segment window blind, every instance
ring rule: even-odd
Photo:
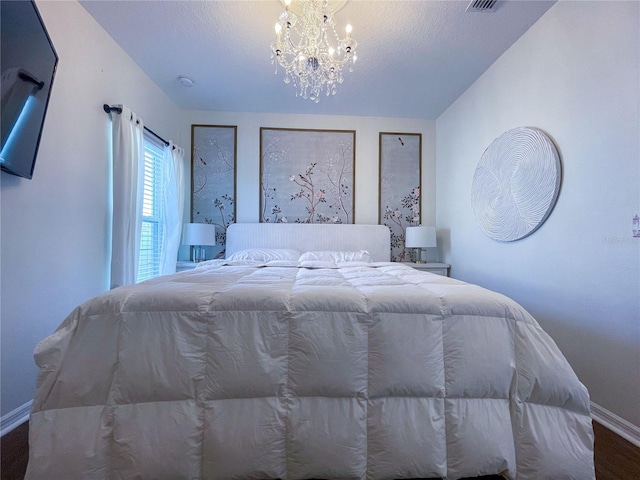
[[[137,283],[159,275],[160,269],[160,253],[164,231],[162,216],[163,206],[163,200],[162,187],[164,183],[163,174],[163,150],[164,146],[153,137],[145,132],[144,139],[144,171],[143,194],[143,205],[140,248],[138,267]]]

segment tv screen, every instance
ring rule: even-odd
[[[0,42],[1,86],[0,124],[1,136],[0,165],[2,170],[14,175],[30,179],[33,175],[36,158],[52,85],[54,79],[58,58],[35,4],[32,0],[26,1],[0,1]]]

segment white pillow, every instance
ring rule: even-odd
[[[247,249],[236,252],[227,257],[227,260],[235,261],[242,260],[247,260],[263,262],[280,261],[291,261],[296,262],[300,256],[300,252],[293,249],[282,249],[260,248],[255,248],[253,249]]]
[[[298,262],[294,260],[271,260],[273,261],[266,262],[265,266],[270,267],[296,267],[298,266]]]
[[[311,251],[303,253],[299,258],[299,262],[314,261],[339,263],[352,262],[364,262],[368,263],[371,261],[369,252],[365,250],[361,250],[359,251]]]
[[[350,261],[346,262],[337,262],[336,264],[338,268],[355,267],[371,267],[372,263],[369,261]]]
[[[329,268],[333,269],[337,269],[338,267],[335,262],[331,261],[317,260],[302,260],[297,263],[298,267],[306,268],[323,269]]]

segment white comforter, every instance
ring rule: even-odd
[[[213,265],[110,291],[78,307],[54,334],[39,343],[34,356],[41,369],[30,421],[30,457],[26,479],[343,479],[456,478],[502,473],[506,478],[524,480],[594,479],[593,441],[588,394],[556,346],[530,315],[510,299],[479,287],[398,265],[320,269]]]

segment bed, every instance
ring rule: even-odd
[[[40,369],[30,420],[30,455],[26,479],[349,479],[460,478],[491,475],[520,480],[594,480],[593,440],[588,393],[550,337],[524,309],[507,297],[470,284],[389,262],[389,231],[385,226],[351,225],[234,224],[227,231],[227,259],[203,262],[198,268],[111,290],[77,307],[53,334],[38,344],[34,358]]]

